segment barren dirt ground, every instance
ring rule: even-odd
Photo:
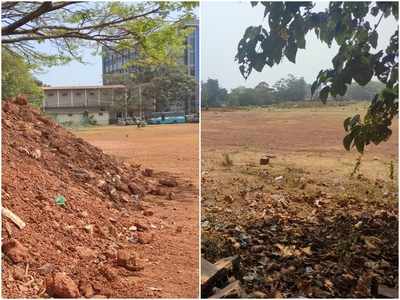
[[[295,164],[297,166],[310,168],[323,172],[332,170],[341,174],[349,174],[353,168],[355,160],[358,156],[356,151],[349,152],[345,151],[342,145],[342,140],[345,134],[343,127],[344,118],[360,113],[362,115],[366,108],[364,103],[347,106],[283,109],[265,109],[261,108],[248,110],[216,110],[202,113],[202,161],[205,165],[214,164],[216,160],[221,160],[221,153],[228,153],[233,157],[238,156],[238,160],[245,162],[258,162],[259,156],[263,154],[277,154],[276,160]],[[369,145],[363,159],[362,171],[374,177],[387,176],[387,163],[397,159],[398,139],[398,123],[395,119],[393,129],[393,135],[387,143],[383,143],[377,146]]]
[[[377,287],[390,291],[385,297],[395,297],[398,290],[398,215],[397,201],[398,121],[394,121],[393,134],[389,141],[377,146],[371,145],[367,147],[356,176],[350,177],[358,156],[355,150],[348,152],[341,146],[344,135],[343,122],[345,118],[365,111],[365,104],[353,104],[346,106],[330,106],[279,108],[219,109],[202,112],[202,198],[201,203],[202,255],[212,262],[227,256],[237,255],[241,258],[240,279],[245,292],[244,296],[268,298],[305,297],[382,297],[377,291]],[[273,155],[268,165],[259,165],[260,158],[266,154]],[[391,179],[391,164],[395,167]]]
[[[140,164],[144,167],[153,168],[158,171],[165,171],[180,175],[193,181],[193,184],[198,184],[198,124],[177,124],[175,125],[154,125],[141,128],[134,126],[115,126],[97,127],[73,131],[79,136],[108,153],[124,159],[130,162]]]
[[[132,284],[139,286],[158,287],[152,290],[137,291],[136,297],[190,298],[197,297],[198,293],[198,167],[198,124],[181,124],[174,125],[148,126],[140,129],[134,126],[121,127],[117,126],[98,127],[81,130],[75,130],[74,133],[96,146],[111,154],[135,164],[139,163],[144,167],[152,168],[156,171],[166,171],[181,179],[190,181],[193,187],[191,191],[182,191],[184,198],[174,199],[167,203],[148,203],[155,215],[161,217],[167,225],[155,238],[154,244],[150,247],[146,256],[157,259],[143,270],[143,277],[134,279]]]

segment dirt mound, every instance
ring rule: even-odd
[[[137,256],[134,250],[135,244],[149,244],[152,240],[147,219],[153,214],[145,210],[142,201],[147,194],[164,195],[162,186],[156,178],[143,177],[140,168],[123,163],[110,156],[67,131],[22,101],[7,101],[2,103],[2,206],[10,210],[27,224],[23,229],[19,229],[9,218],[2,216],[3,270],[2,297],[26,298],[33,297],[59,296],[88,297],[99,295],[110,297],[135,297],[135,288],[120,283],[119,276],[140,276],[145,258]],[[124,265],[120,263],[119,253],[129,253],[129,264]]]

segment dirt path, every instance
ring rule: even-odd
[[[156,226],[157,230],[153,242],[144,249],[142,255],[147,262],[142,276],[127,278],[125,284],[138,286],[135,297],[194,298],[198,295],[198,174],[198,124],[181,124],[178,125],[149,126],[145,128],[109,126],[77,131],[73,132],[108,153],[133,163],[139,163],[146,167],[153,168],[157,171],[165,171],[176,176],[179,184],[175,192],[175,199],[168,201],[160,201],[155,197],[149,196],[146,201],[146,205],[154,214],[155,223],[150,225]],[[161,219],[160,224],[156,222]]]

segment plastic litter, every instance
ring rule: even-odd
[[[55,199],[55,201],[56,205],[61,206],[65,206],[66,204],[66,200],[64,196],[60,195],[58,195]]]

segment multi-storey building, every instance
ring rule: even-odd
[[[126,84],[123,79],[125,74],[140,72],[140,69],[134,66],[127,66],[131,61],[136,59],[140,53],[136,49],[120,51],[118,53],[104,48],[102,59],[103,84],[107,85],[112,84]],[[195,20],[185,26],[193,28],[193,31],[186,37],[184,54],[181,61],[186,67],[187,73],[194,77],[198,83],[199,77],[199,25],[198,20]],[[135,103],[131,103],[129,109],[126,110],[133,116],[149,116],[163,113],[162,111],[158,111],[161,106],[157,104],[157,99],[146,99],[140,96],[140,89],[138,86],[133,93],[141,100],[136,101],[136,107]],[[181,106],[176,103],[170,103],[169,107],[163,109],[167,112],[180,114],[197,113],[199,104],[199,96],[198,89],[196,86],[195,97],[192,99],[188,99],[186,105]]]

